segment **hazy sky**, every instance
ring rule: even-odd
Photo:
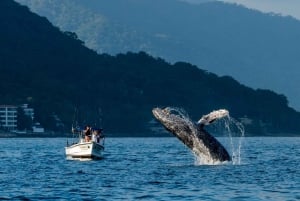
[[[222,1],[228,2],[232,2],[240,4],[242,4],[248,7],[257,9],[266,12],[271,12],[280,13],[284,15],[290,15],[300,20],[300,1],[298,0],[224,0]]]
[[[279,13],[283,15],[290,15],[300,20],[300,0],[218,0],[221,1],[240,4],[241,4],[247,7],[252,8],[259,10],[263,12],[270,12]],[[198,2],[202,2],[205,0],[184,0],[187,1],[196,3]]]

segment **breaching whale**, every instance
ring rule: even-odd
[[[226,161],[230,161],[231,158],[227,151],[219,141],[207,132],[204,128],[204,126],[209,124],[218,119],[228,115],[228,110],[223,110],[214,111],[208,114],[203,116],[197,123],[191,121],[183,114],[177,110],[172,108],[167,107],[163,109],[159,108],[153,108],[152,112],[155,118],[169,131],[174,135],[188,147],[189,147],[196,156],[200,158],[201,161],[205,161],[205,163],[213,164]]]

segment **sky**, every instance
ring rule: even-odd
[[[264,12],[272,12],[281,14],[285,16],[288,15],[292,16],[300,20],[300,0],[220,0],[218,1],[223,1],[225,2],[241,4],[249,8],[257,9],[258,10]],[[199,3],[204,1],[202,0],[184,0],[195,3],[199,2]]]

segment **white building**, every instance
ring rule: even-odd
[[[32,126],[33,132],[34,133],[44,133],[44,128],[40,125],[41,124],[37,122]]]
[[[0,105],[0,128],[11,131],[13,131],[17,130],[17,108],[16,106],[8,105]]]
[[[18,118],[17,111],[18,106],[8,105],[0,105],[0,130],[5,130],[13,132],[19,132],[21,131],[17,131],[17,116]],[[34,118],[34,109],[28,107],[28,104],[24,104],[20,106],[23,110],[25,115],[29,117],[33,120]],[[44,132],[44,128],[37,122],[32,127],[33,134],[34,133],[42,133]]]
[[[33,108],[29,108],[28,105],[29,104],[23,104],[22,106],[21,104],[21,108],[23,109],[25,115],[29,117],[33,120],[34,118],[34,109]]]

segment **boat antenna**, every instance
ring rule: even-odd
[[[100,106],[98,109],[99,120],[98,118],[99,123],[99,126],[102,126],[102,110]]]
[[[73,141],[75,138],[76,130],[79,125],[78,124],[78,118],[77,120],[78,116],[78,111],[77,107],[75,107],[73,116],[72,125],[72,133],[73,137],[72,135]]]
[[[78,115],[78,111],[77,107],[75,107],[73,117],[72,126],[72,128],[75,123],[75,125],[78,124],[77,119]]]

